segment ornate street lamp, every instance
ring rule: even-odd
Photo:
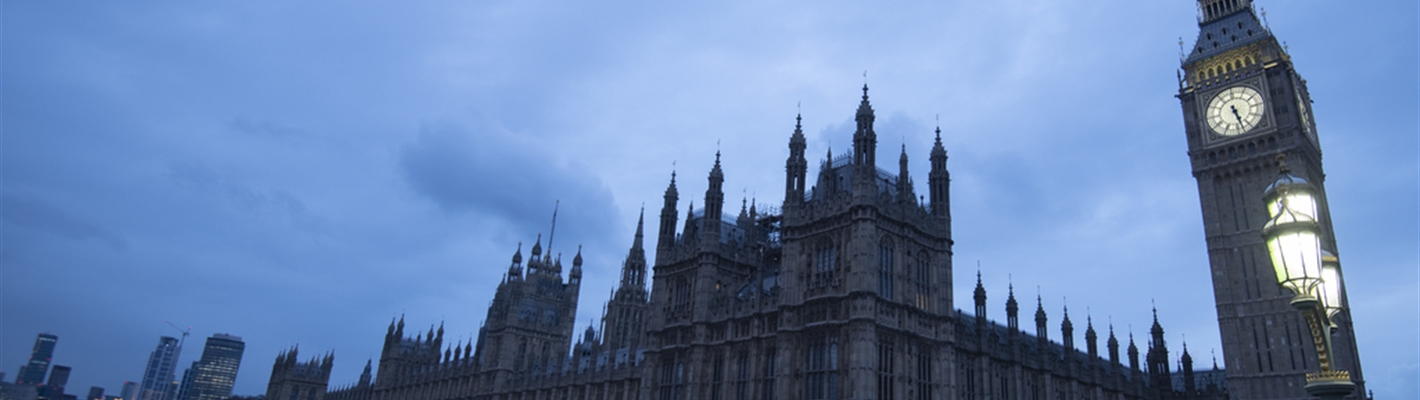
[[[1279,285],[1296,293],[1291,304],[1302,313],[1310,328],[1319,359],[1320,371],[1307,374],[1305,388],[1308,393],[1326,399],[1341,399],[1355,389],[1347,371],[1332,369],[1331,335],[1333,328],[1331,317],[1341,309],[1340,298],[1341,286],[1339,263],[1336,257],[1321,248],[1320,232],[1314,186],[1299,177],[1292,175],[1285,163],[1285,156],[1279,155],[1277,160],[1280,173],[1278,179],[1266,189],[1264,196],[1271,219],[1262,229]]]

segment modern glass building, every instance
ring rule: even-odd
[[[181,344],[177,338],[162,336],[160,340],[158,346],[151,354],[144,373],[143,378],[135,395],[137,400],[172,400],[170,394],[174,394],[175,366],[181,351]]]
[[[177,400],[222,400],[230,396],[235,382],[244,348],[244,343],[240,337],[226,334],[216,334],[207,339],[201,358],[193,363],[189,370],[185,373],[183,386]]]

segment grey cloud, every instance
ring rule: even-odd
[[[169,177],[180,183],[191,186],[202,192],[216,193],[238,206],[244,211],[260,217],[283,219],[299,230],[318,235],[324,235],[330,232],[330,224],[327,220],[306,207],[304,203],[294,195],[284,190],[274,190],[266,193],[243,184],[229,174],[215,170],[200,162],[189,161],[175,163],[169,166]]]
[[[611,223],[615,214],[611,191],[592,173],[555,159],[542,151],[543,145],[523,136],[517,135],[500,126],[488,124],[472,131],[452,124],[424,126],[415,142],[406,146],[401,152],[399,162],[404,177],[414,192],[432,201],[445,211],[453,213],[476,211],[490,218],[504,218],[514,226],[543,226],[552,209],[554,200],[586,211],[575,214],[583,218],[595,218],[590,223]]]
[[[6,191],[0,201],[3,201],[3,218],[6,223],[42,230],[73,240],[85,240],[92,239],[100,241],[115,251],[127,250],[127,240],[122,236],[78,214],[39,199],[10,191]]]

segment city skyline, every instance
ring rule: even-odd
[[[138,378],[153,337],[175,335],[164,319],[194,326],[195,336],[231,331],[246,338],[249,358],[233,394],[262,394],[271,357],[296,344],[312,354],[335,351],[334,385],[354,382],[390,318],[403,314],[414,328],[444,322],[454,340],[472,336],[511,248],[549,234],[553,204],[561,200],[555,250],[568,257],[582,244],[588,270],[577,332],[598,312],[617,271],[641,204],[655,205],[671,170],[686,174],[684,193],[699,193],[717,147],[724,155],[726,202],[752,197],[769,205],[783,198],[778,177],[747,174],[782,164],[794,116],[802,112],[811,160],[850,148],[851,113],[865,68],[879,114],[880,155],[891,160],[899,144],[923,149],[940,123],[954,176],[955,282],[973,281],[978,261],[990,296],[988,318],[1000,321],[1008,282],[1025,298],[1039,292],[1054,322],[1061,308],[1143,334],[1153,297],[1172,344],[1186,341],[1201,370],[1219,344],[1194,184],[1185,159],[1175,77],[1179,37],[1189,42],[1198,29],[1191,0],[1159,5],[1122,2],[1080,5],[1022,2],[899,6],[774,4],[710,9],[661,6],[560,9],[513,5],[327,9],[300,5],[6,7],[5,205],[3,369],[23,365],[35,332],[49,331],[65,338],[54,359],[75,369],[69,387],[113,387]],[[1415,333],[1415,4],[1392,2],[1362,12],[1344,4],[1263,1],[1269,21],[1310,83],[1327,169],[1329,194],[1369,387],[1384,396],[1413,396]],[[926,156],[913,153],[913,176],[925,176]],[[957,284],[956,304],[970,304],[968,290]],[[134,291],[147,283],[172,289],[159,293]],[[55,283],[69,294],[52,298]]]

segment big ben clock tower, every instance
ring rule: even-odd
[[[1267,186],[1276,179],[1278,171],[1273,159],[1284,153],[1292,172],[1316,186],[1323,250],[1333,256],[1340,256],[1327,207],[1321,150],[1305,81],[1295,70],[1291,58],[1254,11],[1251,0],[1199,0],[1199,36],[1183,62],[1179,98],[1182,107],[1192,172],[1197,181],[1229,390],[1234,399],[1295,399],[1312,398],[1304,391],[1305,373],[1317,371],[1318,361],[1308,328],[1301,314],[1289,304],[1293,294],[1277,285],[1261,231],[1269,216],[1261,198]],[[1334,320],[1334,367],[1349,371],[1356,387],[1352,397],[1363,397],[1366,391],[1343,284],[1342,310]]]

